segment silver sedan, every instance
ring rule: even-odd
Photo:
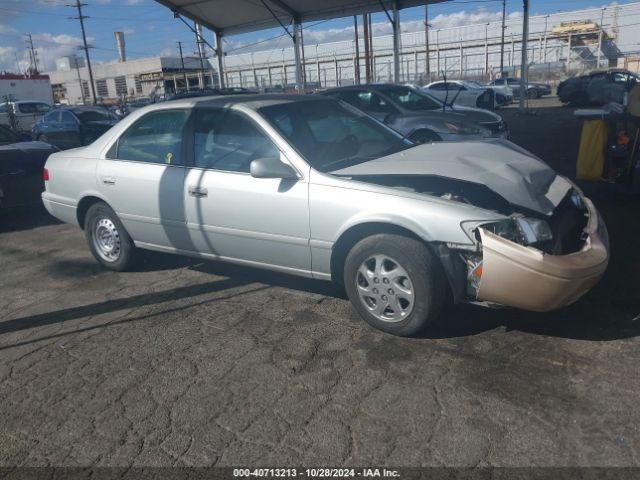
[[[397,335],[412,335],[435,319],[448,299],[458,302],[496,303],[532,310],[547,311],[574,302],[598,281],[608,262],[607,230],[591,202],[568,180],[556,174],[540,160],[506,140],[414,144],[376,120],[343,102],[320,96],[248,95],[235,97],[193,98],[153,105],[134,112],[89,146],[52,154],[46,163],[44,205],[53,216],[84,229],[93,256],[108,269],[125,270],[131,266],[142,248],[253,266],[342,283],[358,313],[371,325]]]

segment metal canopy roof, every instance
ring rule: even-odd
[[[357,14],[381,12],[384,8],[390,11],[393,9],[394,0],[155,0],[174,11],[203,25],[222,35],[230,35],[265,29],[280,26],[280,22],[286,25],[292,22],[294,18],[300,22],[304,22],[351,16]],[[397,8],[407,8],[425,4],[439,3],[448,0],[397,0]]]

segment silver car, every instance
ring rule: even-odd
[[[492,137],[505,139],[508,135],[508,130],[501,116],[493,112],[483,109],[454,105],[447,105],[422,90],[408,86],[388,84],[371,84],[345,87],[327,90],[323,94],[342,100],[369,114],[414,141],[420,143],[439,141],[465,141]]]
[[[320,96],[248,95],[233,97],[192,98],[153,105],[132,113],[91,145],[50,155],[46,165],[44,204],[53,216],[83,228],[94,257],[107,268],[125,271],[143,248],[259,267],[343,284],[358,313],[372,326],[399,335],[413,335],[437,317],[446,301],[495,303],[544,312],[575,301],[599,280],[608,263],[608,239],[605,226],[592,204],[575,186],[534,156],[506,140],[414,144],[376,120],[343,102]]]

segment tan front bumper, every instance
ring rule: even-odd
[[[481,228],[480,231],[483,249],[483,270],[477,296],[479,300],[501,304],[534,311],[549,311],[573,303],[596,284],[606,269],[609,257],[607,232],[595,208],[590,200],[583,197],[589,213],[589,219],[585,231],[588,237],[583,248],[579,252],[559,256],[546,254],[532,247],[526,247],[512,242]]]

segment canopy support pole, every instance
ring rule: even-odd
[[[303,68],[301,58],[301,24],[299,18],[294,18],[293,40],[295,64],[296,84],[296,88],[299,94],[304,93]]]
[[[527,51],[529,12],[529,0],[523,0],[523,23],[521,59],[520,85],[519,100],[519,109],[521,112],[525,111],[525,98],[527,94],[527,89],[526,89],[528,73],[528,60]]]
[[[393,34],[393,79],[395,84],[400,84],[400,19],[399,15],[398,2],[394,0],[393,5],[393,18],[392,22]]]
[[[217,59],[218,67],[218,72],[219,88],[225,88],[225,84],[224,67],[222,45],[222,35],[220,31],[215,31],[216,42],[216,46],[215,50]]]

